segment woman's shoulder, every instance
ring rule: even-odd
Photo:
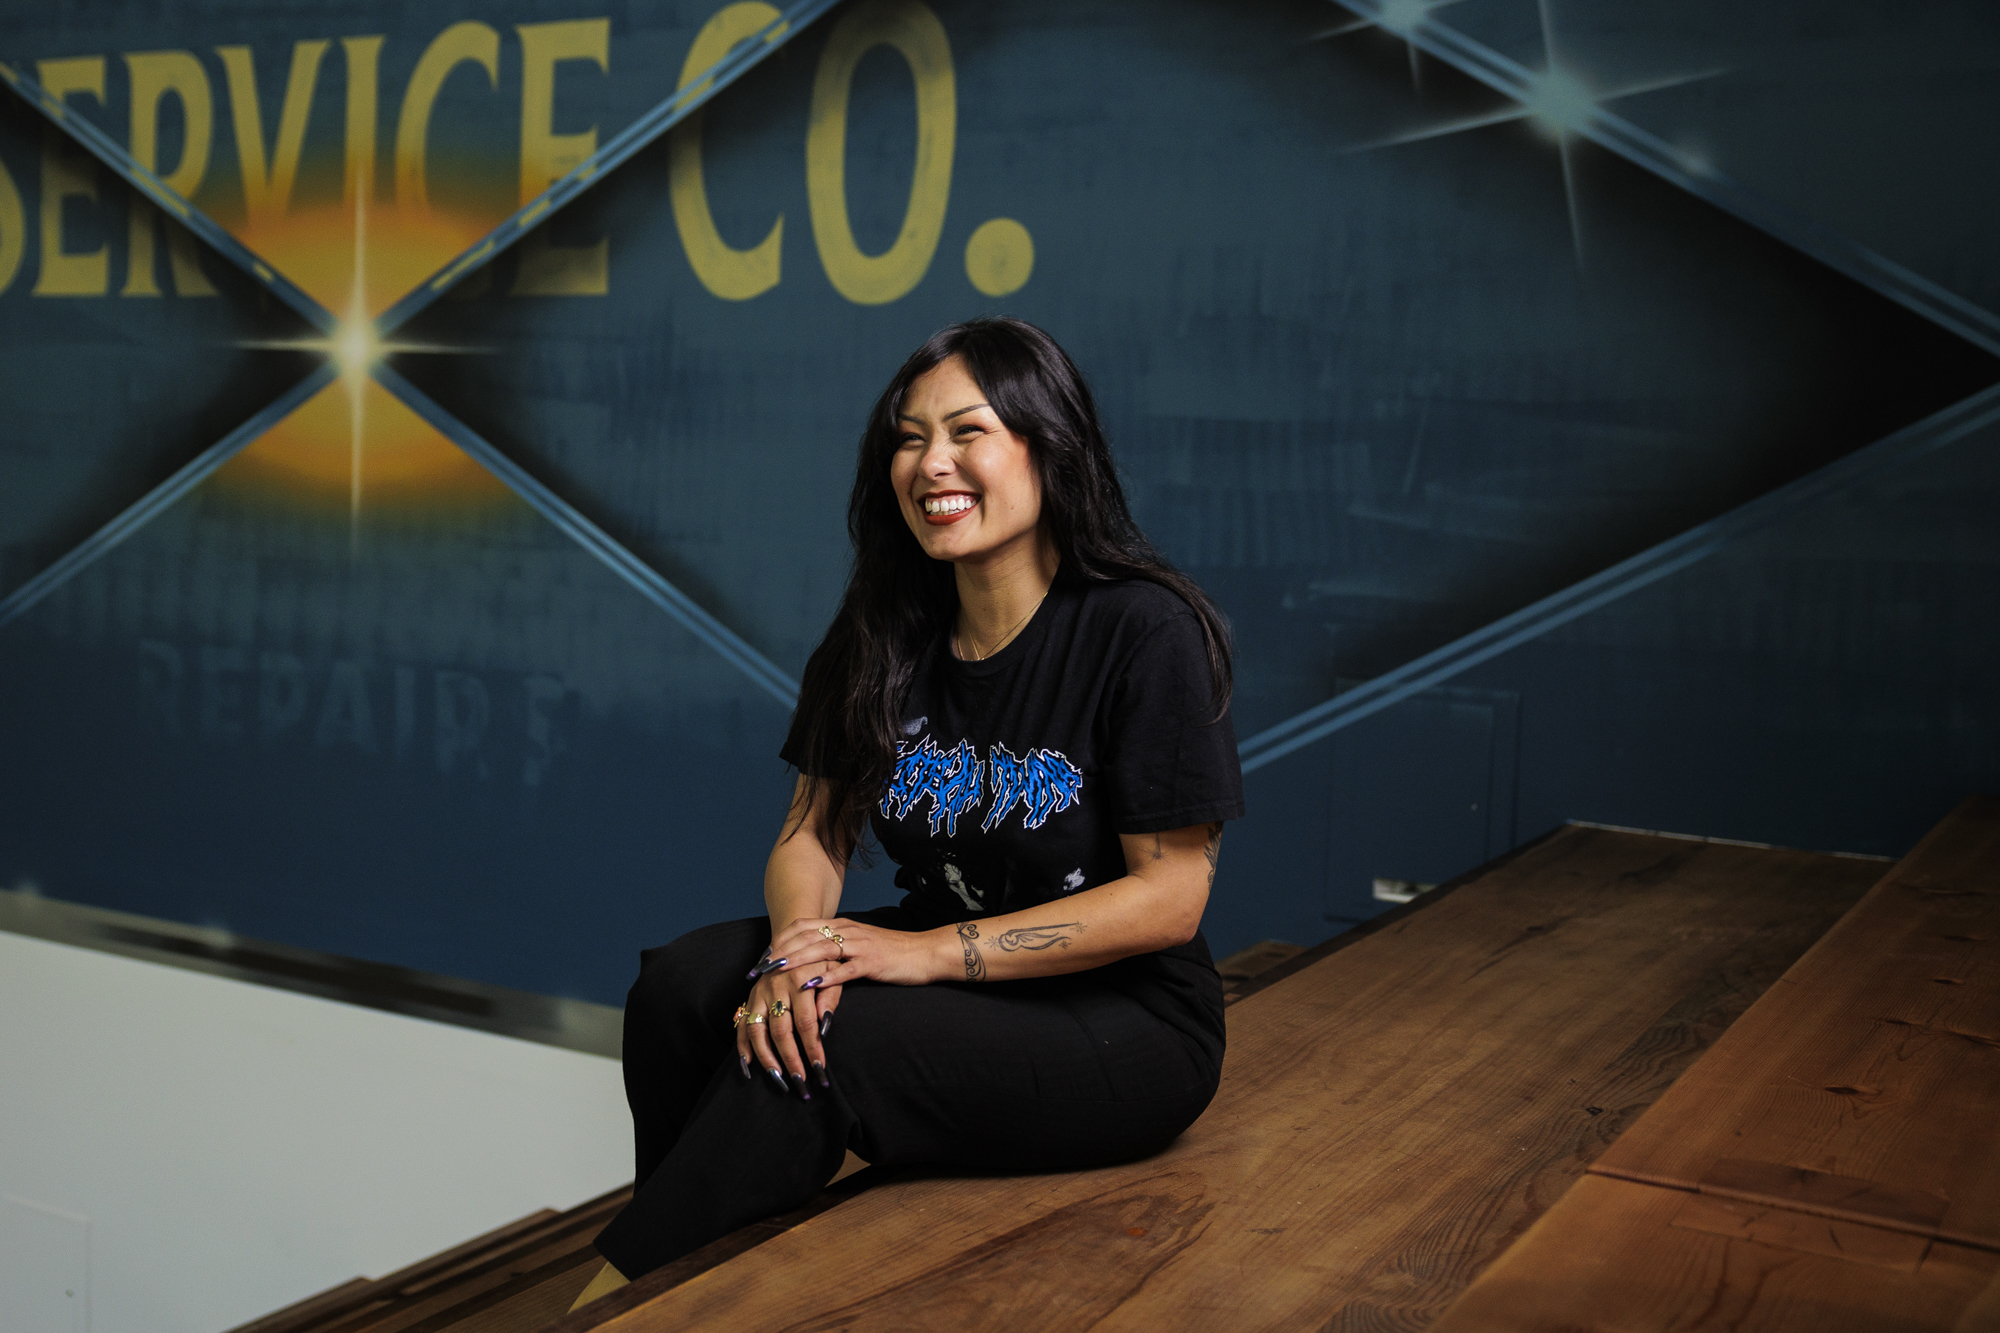
[[[1115,580],[1090,580],[1083,585],[1083,604],[1087,614],[1128,631],[1146,632],[1175,619],[1198,620],[1193,608],[1174,591],[1150,580],[1134,578]]]
[[[1191,606],[1171,589],[1144,579],[1092,581],[1084,585],[1077,625],[1081,634],[1100,641],[1113,657],[1121,657],[1143,648],[1173,651],[1186,645],[1201,652],[1204,639],[1201,621]]]

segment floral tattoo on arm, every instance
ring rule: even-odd
[[[1209,864],[1208,887],[1212,889],[1219,861],[1220,842],[1225,825],[1219,821],[1210,825],[1209,834],[1204,847],[1204,854]]]

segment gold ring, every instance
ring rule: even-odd
[[[837,945],[844,945],[844,939],[842,935],[833,931],[830,926],[823,925],[818,928],[819,932],[823,937]]]
[[[770,1007],[768,1011],[771,1018],[783,1016],[788,1012],[788,1005],[786,1001],[778,998]]]
[[[748,1013],[747,1004],[739,1004],[734,1011],[733,1020],[733,1026],[740,1028],[744,1022]]]
[[[749,1015],[748,1021],[752,1024],[762,1024],[766,1022],[764,1014],[754,1013]]]

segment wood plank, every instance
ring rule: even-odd
[[[1932,1241],[1927,1237],[1775,1207],[1769,1204],[1719,1197],[1702,1193],[1680,1193],[1681,1201],[1670,1222],[1670,1226],[1758,1242],[1771,1246],[1883,1266],[1906,1272],[1916,1272]]]
[[[1565,1190],[1623,1125],[1628,1123],[1877,878],[1881,866],[1849,859],[1574,827],[1432,904],[1232,1006],[1224,1085],[1209,1113],[1167,1153],[1127,1168],[1000,1179],[909,1172],[891,1178],[756,1248],[600,1323],[621,1333],[691,1327],[924,1329],[1422,1327]]]
[[[377,1279],[356,1278],[229,1331],[233,1333],[308,1333],[331,1329],[363,1313],[387,1307],[398,1294],[492,1254],[505,1251],[562,1216],[556,1210],[544,1208]],[[582,1210],[610,1203],[620,1206],[631,1191],[626,1187],[579,1206]]]
[[[2000,882],[2000,799],[1980,796],[1963,803],[1788,972],[1591,1170],[1601,1174],[1771,1204],[1832,1218],[1863,1221],[1971,1245],[2000,1249]]]
[[[577,1244],[567,1246],[531,1266],[527,1262],[510,1268],[504,1281],[486,1283],[479,1291],[462,1290],[459,1300],[431,1311],[423,1320],[404,1325],[405,1333],[533,1333],[560,1319],[603,1262],[588,1242],[595,1234],[595,1228]]]
[[[622,1204],[613,1198],[563,1214],[553,1223],[525,1235],[521,1242],[401,1289],[394,1300],[324,1331],[328,1333],[430,1333],[453,1326],[580,1267],[595,1271],[597,1256],[590,1244]],[[587,1273],[576,1285],[577,1292],[588,1279]]]
[[[1599,1329],[1633,1333],[1721,1333],[1989,1333],[2000,1328],[2000,1254],[1883,1229],[1775,1209],[1734,1232],[1690,1223],[1689,1212],[1724,1203],[1684,1191],[1593,1175],[1582,1179],[1450,1307],[1431,1333],[1567,1333]]]

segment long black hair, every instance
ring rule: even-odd
[[[914,381],[943,362],[959,356],[1003,425],[1026,440],[1041,483],[1041,522],[1060,558],[1057,579],[1100,581],[1143,578],[1185,600],[1202,625],[1214,689],[1212,705],[1217,718],[1227,706],[1232,680],[1230,639],[1225,619],[1196,583],[1164,561],[1132,520],[1087,383],[1072,360],[1046,332],[1018,318],[981,318],[944,328],[908,358],[874,405],[863,433],[847,520],[854,556],[842,603],[804,673],[795,733],[802,743],[794,753],[807,783],[790,832],[815,807],[821,812],[814,831],[834,860],[844,862],[859,846],[871,807],[894,769],[904,701],[922,653],[951,627],[958,605],[953,566],[927,556],[906,524],[889,471],[901,437],[899,415]]]

